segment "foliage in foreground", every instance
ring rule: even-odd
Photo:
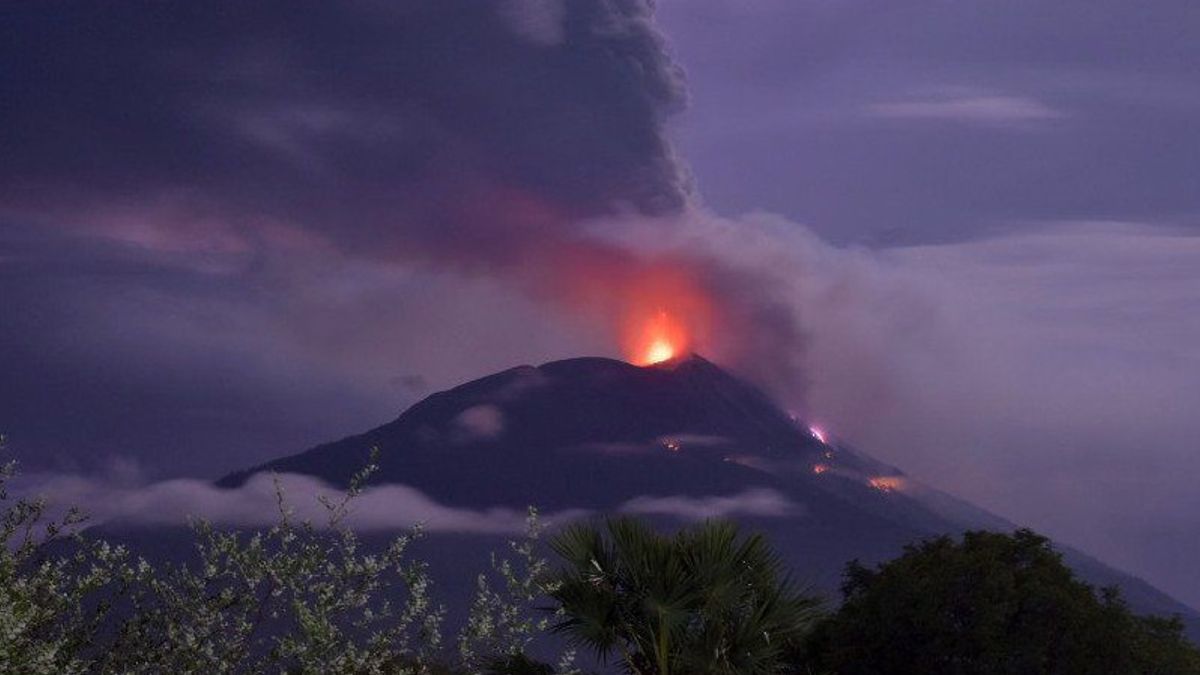
[[[345,522],[349,505],[375,466],[359,474],[342,500],[323,500],[329,521],[322,526],[294,522],[279,490],[279,523],[264,532],[221,531],[202,521],[193,525],[197,561],[156,568],[117,547],[88,540],[70,530],[84,521],[76,511],[54,520],[43,500],[12,499],[4,489],[15,472],[12,463],[0,469],[0,500],[5,501],[0,532],[0,673],[40,674],[111,673],[383,673],[410,674],[524,672],[523,650],[549,619],[533,616],[533,599],[542,595],[535,577],[547,564],[535,554],[534,543],[540,530],[532,513],[528,538],[511,544],[518,560],[494,556],[492,573],[480,575],[477,599],[458,645],[462,668],[451,672],[443,664],[448,658],[441,633],[445,610],[435,602],[426,565],[406,555],[419,530],[396,538],[381,551],[367,550]],[[570,654],[564,656],[557,672],[572,673]]]
[[[1131,613],[1114,588],[1099,592],[1076,578],[1047,539],[1025,529],[1010,535],[982,531],[967,533],[960,541],[945,536],[906,548],[904,555],[873,570],[854,563],[848,566],[843,590],[845,601],[840,610],[817,628],[811,641],[811,665],[821,672],[855,675],[934,673],[950,675],[1032,674],[1057,675],[1180,675],[1200,673],[1200,653],[1184,637],[1180,620],[1138,616]]]
[[[707,523],[666,537],[643,523],[632,519],[609,520],[603,529],[588,524],[570,527],[552,541],[552,547],[566,565],[556,573],[552,595],[566,615],[554,628],[606,661],[615,655],[628,672],[644,675],[668,673],[750,675],[779,672],[787,654],[806,634],[818,615],[818,600],[797,590],[786,578],[781,561],[761,535],[741,536],[731,523]]]
[[[350,502],[374,466],[357,475],[341,500],[322,500],[329,518],[324,532],[309,522],[294,523],[278,489],[280,521],[266,532],[221,531],[202,521],[194,526],[199,563],[177,565],[158,573],[141,564],[134,593],[130,593],[131,618],[123,622],[115,641],[98,656],[93,667],[103,672],[144,673],[179,672],[278,672],[283,669],[301,673],[425,672],[441,644],[443,609],[435,603],[425,564],[407,559],[407,550],[420,531],[395,538],[380,553],[365,552],[353,530],[343,524]],[[404,589],[398,599],[393,589]]]
[[[358,474],[343,499],[323,500],[328,520],[320,527],[294,521],[279,489],[279,520],[266,531],[219,530],[203,520],[194,524],[196,560],[157,568],[123,550],[67,532],[84,521],[73,511],[60,521],[49,520],[45,502],[19,500],[4,510],[0,580],[0,673],[348,673],[541,675],[578,673],[570,650],[553,666],[528,657],[531,644],[555,630],[567,632],[602,652],[611,646],[626,655],[622,663],[634,673],[781,673],[783,657],[816,617],[816,600],[799,593],[785,580],[779,559],[761,536],[741,537],[731,523],[707,523],[665,538],[635,520],[610,521],[606,536],[586,525],[568,529],[551,544],[567,564],[556,572],[537,551],[542,529],[532,511],[525,539],[511,542],[507,556],[492,555],[490,573],[479,574],[474,603],[452,650],[442,640],[445,610],[434,601],[427,567],[406,555],[419,530],[396,538],[383,551],[368,551],[345,522],[351,502],[375,467]],[[65,533],[74,541],[64,557],[50,550]],[[9,464],[0,475],[1,490],[13,472]],[[602,645],[588,641],[600,634],[613,637]],[[609,613],[597,613],[599,603],[612,603]]]
[[[108,604],[95,599],[128,579],[127,552],[102,542],[79,546],[69,555],[49,555],[48,550],[85,519],[78,511],[72,510],[60,517],[52,517],[44,499],[13,499],[7,488],[15,473],[15,462],[0,465],[0,503],[3,507],[0,517],[0,671],[15,673],[74,673],[83,671],[87,662],[79,655],[88,649],[107,616]]]

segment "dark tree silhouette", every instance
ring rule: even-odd
[[[586,525],[571,527],[552,540],[552,546],[565,563],[552,581],[551,592],[566,615],[555,629],[606,661],[615,656],[628,672],[647,675],[722,673],[749,675],[779,672],[790,647],[802,640],[818,616],[818,600],[798,590],[785,576],[779,559],[762,535],[741,536],[733,524],[711,522],[665,537],[642,522],[617,518],[600,527]]]
[[[1200,673],[1200,653],[1184,639],[1180,620],[1132,615],[1115,588],[1097,591],[1077,579],[1046,539],[1026,529],[1014,533],[968,532],[960,541],[945,536],[906,548],[904,555],[873,570],[851,562],[846,571],[843,607],[814,631],[810,644],[810,660],[817,671],[845,675],[886,675],[890,673],[937,673],[945,675],[1058,674],[1066,675],[1101,674]]]

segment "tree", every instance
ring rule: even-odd
[[[157,570],[143,565],[129,618],[122,622],[112,646],[99,658],[92,670],[105,673],[385,673],[400,675],[432,675],[439,670],[433,660],[440,647],[443,610],[434,600],[426,563],[408,558],[408,548],[420,531],[394,538],[382,551],[367,551],[346,521],[350,505],[376,467],[374,451],[370,465],[355,475],[347,492],[339,499],[318,496],[329,517],[324,529],[310,522],[294,522],[280,486],[276,486],[280,520],[266,531],[219,530],[205,520],[194,523],[198,561],[194,564],[182,562]]]
[[[292,521],[279,490],[281,522],[265,532],[220,531],[202,520],[194,525],[198,563],[155,568],[142,559],[132,560],[126,549],[78,533],[85,519],[75,508],[56,518],[45,500],[13,497],[6,489],[15,474],[15,463],[0,465],[0,675],[193,672],[228,673],[390,673],[416,675],[444,672],[432,664],[440,639],[442,611],[432,600],[425,564],[404,557],[412,536],[397,537],[383,552],[363,551],[355,534],[343,523],[349,503],[374,466],[361,471],[342,500],[322,499],[330,515],[327,529]]]
[[[553,628],[606,662],[616,654],[626,671],[641,675],[732,673],[747,675],[779,672],[790,646],[802,640],[819,614],[819,601],[799,591],[784,575],[780,559],[761,535],[740,536],[734,524],[711,522],[664,537],[644,523],[629,519],[608,520],[602,529],[588,524],[569,527],[551,541],[551,546],[565,564],[553,574],[550,593],[565,615]]]
[[[966,533],[961,540],[942,537],[907,547],[901,556],[872,570],[854,562],[847,567],[843,589],[845,604],[817,628],[810,641],[810,659],[818,671],[844,675],[934,672],[947,675],[1066,674],[1200,673],[1200,655],[1184,640],[1180,621],[1134,616],[1113,588],[1099,592],[1077,579],[1045,538],[1025,529],[1010,535],[982,531]]]
[[[42,498],[28,499],[9,495],[8,486],[17,473],[15,460],[0,465],[0,674],[17,673],[24,675],[85,673],[89,664],[84,654],[93,648],[103,624],[110,616],[111,599],[120,595],[133,577],[126,550],[103,542],[86,542],[78,536],[78,528],[87,520],[76,508],[56,517]],[[70,539],[74,550],[60,551],[55,547]],[[5,440],[0,435],[0,450]]]
[[[351,503],[376,467],[373,462],[357,474],[341,498],[317,497],[328,511],[326,523],[296,522],[277,483],[279,521],[267,530],[220,529],[202,519],[192,524],[197,559],[153,566],[119,547],[78,532],[87,521],[78,509],[67,510],[58,518],[44,498],[21,498],[6,491],[16,473],[16,463],[0,464],[0,675],[143,673],[385,673],[391,675],[575,675],[572,653],[564,653],[555,666],[538,663],[523,652],[552,622],[537,604],[546,600],[540,583],[548,564],[537,545],[542,528],[531,508],[526,537],[509,542],[509,555],[492,555],[491,573],[479,575],[476,599],[460,639],[458,664],[441,647],[442,608],[434,600],[426,563],[408,558],[408,546],[421,532],[395,537],[381,551],[364,545],[347,523]]]
[[[484,672],[488,675],[578,675],[573,649],[561,653],[555,667],[532,659],[526,653],[532,643],[547,632],[555,618],[561,616],[561,609],[552,616],[540,611],[539,602],[544,603],[548,589],[546,585],[549,562],[542,553],[541,537],[545,527],[538,518],[537,510],[530,506],[524,538],[508,541],[509,555],[505,556],[492,552],[490,574],[483,572],[477,576],[475,598],[458,640],[459,664],[470,673]]]

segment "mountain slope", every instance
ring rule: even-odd
[[[234,488],[259,471],[306,474],[343,486],[366,462],[372,447],[379,448],[379,469],[374,482],[408,484],[444,504],[478,509],[535,505],[545,510],[636,511],[663,519],[715,511],[713,498],[748,526],[768,532],[796,569],[824,590],[835,590],[842,565],[849,560],[879,561],[895,555],[904,544],[923,537],[975,528],[1010,530],[1016,526],[963,501],[914,482],[897,469],[874,460],[794,420],[757,389],[697,355],[651,367],[638,367],[611,359],[581,358],[511,369],[429,396],[383,427],[224,477],[218,485]],[[1132,605],[1140,611],[1184,615],[1192,627],[1200,627],[1200,615],[1141,581],[1078,552],[1064,548],[1069,563],[1094,584],[1122,586]]]

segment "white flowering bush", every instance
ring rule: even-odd
[[[16,473],[16,463],[11,461],[0,466],[0,648],[0,673],[20,673],[24,675],[87,673],[90,663],[84,656],[92,647],[110,615],[111,598],[119,596],[132,578],[126,550],[102,542],[84,542],[78,535],[78,528],[86,519],[75,508],[56,518],[49,511],[46,500],[18,498],[9,493],[9,486]],[[72,539],[75,546],[62,546]]]
[[[454,650],[443,645],[444,608],[435,600],[426,564],[409,556],[410,545],[422,535],[419,528],[396,538],[381,550],[365,547],[346,522],[352,502],[376,468],[374,454],[369,466],[356,475],[340,499],[320,498],[327,514],[325,523],[296,522],[277,483],[278,523],[264,531],[223,530],[204,520],[193,522],[196,559],[156,567],[125,550],[78,534],[85,517],[75,509],[53,519],[44,499],[10,499],[7,489],[16,465],[0,466],[0,537],[0,674],[153,673],[338,673],[416,675],[467,674],[578,673],[568,652],[555,669],[526,657],[527,648],[548,628],[552,614],[536,607],[548,590],[542,585],[549,563],[537,553],[542,527],[531,509],[525,538],[509,543],[509,556],[491,555],[491,570],[478,576],[476,596]]]
[[[526,656],[531,643],[548,631],[554,619],[560,616],[561,610],[537,612],[537,603],[546,601],[554,587],[549,585],[550,562],[539,553],[539,544],[545,528],[538,518],[537,510],[531,507],[527,518],[525,538],[508,542],[511,557],[503,557],[493,553],[490,558],[492,572],[478,574],[475,597],[467,622],[458,638],[459,660],[468,673],[559,673],[573,675],[579,672],[574,666],[575,656],[573,649],[562,653],[555,668],[534,662]]]
[[[365,551],[354,531],[344,524],[350,503],[375,468],[373,463],[357,475],[341,500],[321,499],[328,512],[325,526],[294,522],[278,485],[279,522],[270,529],[251,533],[220,530],[201,520],[193,524],[198,560],[159,570],[139,565],[137,590],[130,597],[131,611],[108,650],[96,658],[95,671],[109,673],[371,673],[423,674],[433,672],[432,663],[441,646],[441,627],[444,611],[434,600],[426,565],[408,558],[408,548],[420,534],[419,529],[395,539],[381,552]]]

